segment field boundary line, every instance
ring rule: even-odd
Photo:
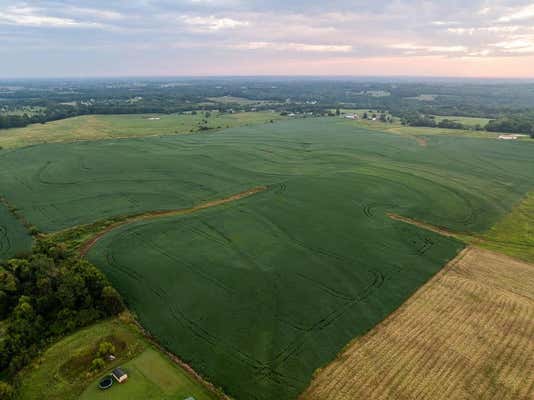
[[[31,232],[33,225],[27,220],[25,216],[20,213],[18,209],[11,204],[4,196],[0,195],[0,205],[3,205],[9,214],[11,215],[21,223],[27,232],[31,237],[36,236]]]
[[[85,241],[81,244],[78,251],[81,256],[85,256],[100,239],[110,232],[122,226],[136,222],[149,220],[171,216],[184,215],[190,214],[207,209],[243,199],[267,190],[268,186],[258,186],[253,188],[221,199],[213,200],[201,203],[192,207],[172,210],[149,211],[144,213],[126,217],[124,219],[114,223],[101,230]]]
[[[332,361],[315,371],[309,385],[299,396],[298,400],[305,400],[327,398],[333,398],[328,395],[335,386],[330,385],[330,380],[336,379],[337,384],[345,384],[346,390],[341,397],[345,399],[360,398],[356,393],[361,393],[354,382],[361,384],[362,380],[352,380],[351,369],[355,367],[358,361],[365,365],[381,360],[386,362],[390,368],[395,358],[387,358],[391,352],[376,359],[366,356],[373,350],[368,346],[374,346],[384,340],[391,340],[398,345],[399,338],[392,333],[400,327],[417,326],[406,322],[414,317],[414,310],[421,311],[421,304],[428,302],[430,294],[436,294],[435,289],[440,288],[452,298],[457,296],[464,301],[466,296],[475,293],[486,293],[488,297],[484,300],[474,296],[474,304],[469,304],[463,314],[465,318],[461,323],[472,327],[473,321],[470,316],[474,313],[482,313],[480,308],[495,301],[495,313],[501,313],[512,304],[520,305],[531,309],[534,304],[529,292],[523,293],[514,289],[514,285],[493,279],[499,277],[500,267],[503,271],[509,266],[520,264],[525,267],[534,267],[534,264],[530,263],[493,251],[472,245],[469,245],[459,252],[457,256],[444,265],[442,269],[411,295],[408,299],[381,322],[377,324],[368,332],[354,338],[342,349]],[[422,361],[425,353],[429,351],[429,342],[423,339],[420,343],[413,346],[419,346],[414,356],[418,357],[407,373],[409,375],[414,371],[413,376],[420,376],[429,370],[437,371],[432,364],[429,369],[427,364]],[[503,340],[505,345],[497,348],[501,355],[506,353],[509,349],[505,341],[508,333],[506,329],[511,322],[493,329],[498,329],[492,336]],[[414,332],[428,338],[434,337],[439,343],[441,339],[436,335],[444,333],[438,328],[427,324],[423,331],[431,333],[425,334],[414,330]],[[521,391],[532,391],[532,386],[526,387],[520,386],[510,389],[506,398],[527,398],[516,395]],[[528,341],[528,329],[525,324],[529,322],[523,322],[522,325],[515,325],[516,335]],[[377,398],[384,399],[394,397],[391,393],[385,392],[384,385],[379,393],[372,392],[369,385],[368,391],[373,394],[369,398]],[[401,383],[404,387],[399,391],[412,398],[425,396],[415,396],[416,391],[407,390],[409,383],[402,378]],[[444,301],[442,296],[437,303],[433,303],[432,307],[436,315],[443,312]],[[479,370],[469,371],[472,376],[477,376],[487,385],[490,380]],[[448,373],[443,369],[433,382],[447,382]],[[453,312],[448,308],[449,319],[460,321],[457,310]],[[362,375],[376,383],[381,379],[378,373],[375,377],[372,373],[368,376]],[[458,290],[465,287],[475,288],[462,295]],[[490,264],[494,261],[483,258],[488,255],[498,257],[494,264]],[[497,325],[502,322],[498,315],[492,315],[489,319],[495,318],[500,322],[496,322]],[[490,272],[488,281],[483,279],[486,270]],[[388,378],[397,379],[398,370]],[[453,345],[461,349],[461,344],[456,341]],[[512,314],[511,321],[516,321],[517,315]],[[520,346],[516,348],[516,355],[521,353]],[[528,321],[530,313],[524,315],[524,320]],[[493,362],[490,356],[486,355],[487,362]],[[521,277],[508,274],[506,275],[515,279]],[[485,329],[484,325],[479,324],[478,328]],[[456,380],[461,375],[456,371]],[[409,343],[410,339],[405,339],[404,344]],[[467,358],[475,357],[471,354],[467,354]],[[457,303],[456,308],[465,303]],[[423,320],[414,319],[422,324]],[[480,269],[474,265],[482,265]],[[463,380],[457,384],[462,386]],[[476,271],[471,274],[473,267]],[[507,261],[513,263],[508,266]],[[413,338],[417,343],[418,338]],[[506,362],[500,359],[500,363]],[[427,394],[427,398],[433,397]],[[529,361],[525,360],[522,365]]]
[[[326,368],[332,364],[342,359],[344,354],[357,342],[367,342],[380,333],[384,327],[394,323],[400,314],[427,291],[437,282],[439,282],[447,273],[455,268],[461,260],[469,254],[473,250],[473,246],[467,246],[462,250],[452,259],[448,262],[433,276],[422,285],[400,305],[395,309],[379,323],[375,325],[367,332],[355,337],[351,340],[337,353],[336,357],[322,367],[316,369],[312,376],[310,383],[306,389],[298,396],[298,400],[308,400],[308,393],[317,376]]]

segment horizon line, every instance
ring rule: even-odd
[[[406,79],[429,80],[489,80],[516,81],[534,81],[534,75],[530,77],[488,76],[421,75],[362,75],[330,74],[226,74],[218,74],[164,75],[138,75],[134,74],[130,75],[80,75],[48,76],[0,76],[0,81],[27,80],[65,80],[69,79],[78,80],[130,79],[224,79],[255,78],[324,79]]]

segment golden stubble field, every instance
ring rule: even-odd
[[[393,314],[367,334],[349,344],[334,362],[317,372],[309,388],[301,395],[301,400],[410,399],[501,399],[520,400],[534,399],[534,266],[491,251],[470,247],[462,252]]]

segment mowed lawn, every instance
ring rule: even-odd
[[[225,130],[219,133],[48,145],[0,152],[0,192],[31,221],[46,232],[118,215],[189,207],[263,185],[270,189],[245,199],[194,214],[126,225],[102,238],[88,257],[105,271],[144,325],[166,346],[236,399],[293,399],[307,386],[314,370],[328,363],[353,338],[366,332],[399,306],[464,246],[459,242],[386,217],[388,211],[460,232],[480,233],[488,229],[532,189],[534,178],[533,144],[436,135],[427,137],[424,145],[410,136],[385,134],[336,119],[309,119]]]
[[[90,326],[70,335],[51,346],[31,365],[23,370],[18,377],[19,385],[16,399],[22,400],[45,399],[55,400],[96,399],[161,400],[186,398],[193,395],[197,400],[212,400],[216,397],[149,344],[135,326],[118,319],[113,319]],[[115,346],[116,361],[109,361],[101,372],[90,371],[91,360],[95,358],[99,343],[105,341],[112,342]],[[115,384],[110,390],[103,392],[97,388],[99,380],[117,366],[121,366],[128,374],[130,379],[123,385]]]
[[[98,388],[100,378],[92,382],[79,398],[81,400],[183,400],[193,396],[195,400],[213,400],[217,398],[203,388],[187,374],[160,353],[152,348],[148,348],[137,357],[121,366],[128,375],[128,380],[122,384],[115,383],[110,389],[103,391]]]
[[[9,211],[6,206],[0,203],[0,262],[21,253],[31,251],[32,241],[31,237],[22,223],[13,216]]]
[[[29,366],[19,373],[18,378],[20,384],[18,388],[17,398],[21,400],[48,399],[74,400],[78,398],[85,389],[96,377],[90,370],[90,365],[101,341],[112,341],[116,347],[116,363],[107,363],[107,370],[137,356],[147,349],[148,345],[136,330],[117,319],[112,319],[80,330],[55,343]]]

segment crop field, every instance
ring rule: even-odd
[[[483,127],[489,123],[490,119],[488,118],[466,117],[460,116],[435,116],[436,122],[440,123],[439,122],[445,119],[460,123],[468,127],[476,127],[477,125]]]
[[[216,385],[238,399],[294,399],[308,384],[315,369],[328,364],[351,339],[368,331],[390,314],[464,247],[459,241],[389,218],[386,213],[394,213],[459,232],[483,233],[523,198],[534,182],[533,144],[526,142],[506,142],[430,134],[423,145],[411,136],[386,134],[333,118],[286,121],[196,135],[140,138],[52,144],[0,151],[0,193],[35,226],[48,233],[117,216],[190,208],[207,201],[218,205],[189,214],[142,220],[118,227],[101,238],[88,254],[90,260],[103,269],[145,327],[167,347]],[[215,201],[259,187],[268,189],[229,203]]]
[[[200,386],[196,381],[154,349],[148,348],[137,357],[121,366],[128,374],[128,380],[126,384],[116,384],[104,392],[98,388],[98,379],[92,382],[79,398],[79,400],[183,400],[192,397],[196,400],[214,400],[218,398]]]
[[[0,262],[19,253],[28,251],[31,249],[32,241],[31,237],[26,230],[22,223],[12,215],[4,204],[0,203]]]
[[[423,287],[398,310],[364,337],[357,339],[346,348],[333,363],[318,372],[309,388],[300,398],[304,400],[401,399],[483,399],[526,400],[534,398],[532,375],[534,368],[534,267],[496,253],[470,247],[437,276]]]
[[[325,363],[354,336],[364,333],[397,307],[463,246],[459,242],[430,233],[421,234],[417,228],[391,220],[383,215],[366,215],[356,196],[347,198],[342,188],[351,182],[349,177],[334,182],[324,179],[311,180],[303,179],[277,186],[272,190],[220,208],[215,208],[184,217],[134,223],[118,229],[101,239],[89,254],[91,261],[102,268],[120,292],[126,293],[129,304],[146,327],[166,346],[231,394],[242,399],[294,398],[305,386],[315,367]],[[363,190],[374,181],[363,179],[358,183],[352,182],[355,190]],[[327,196],[310,197],[310,188]],[[353,224],[344,223],[348,218]]]
[[[380,133],[332,119],[308,119],[282,122],[197,135],[138,138],[52,144],[0,151],[0,172],[1,194],[30,221],[43,231],[53,231],[118,215],[191,207],[201,202],[221,198],[259,186],[274,185],[305,178],[345,179],[349,185],[342,190],[353,193],[352,182],[373,181],[358,196],[362,206],[372,213],[374,208],[384,209],[458,231],[483,231],[510,209],[531,188],[534,169],[531,142],[508,143],[470,138],[439,136],[430,136],[423,147],[414,138]],[[314,189],[310,185],[309,196],[315,197]],[[374,196],[381,202],[375,205]],[[366,193],[376,191],[378,195]]]
[[[198,131],[201,124],[207,128],[217,130],[247,125],[261,124],[276,120],[284,119],[279,114],[267,112],[224,114],[212,112],[210,118],[205,118],[204,113],[199,111],[196,115],[188,114],[176,114],[166,115],[162,114],[134,115],[94,115],[82,116],[41,124],[35,124],[22,128],[15,128],[0,131],[0,148],[13,148],[45,143],[62,142],[70,142],[82,140],[94,140],[110,138],[137,137],[160,135],[185,134]]]

